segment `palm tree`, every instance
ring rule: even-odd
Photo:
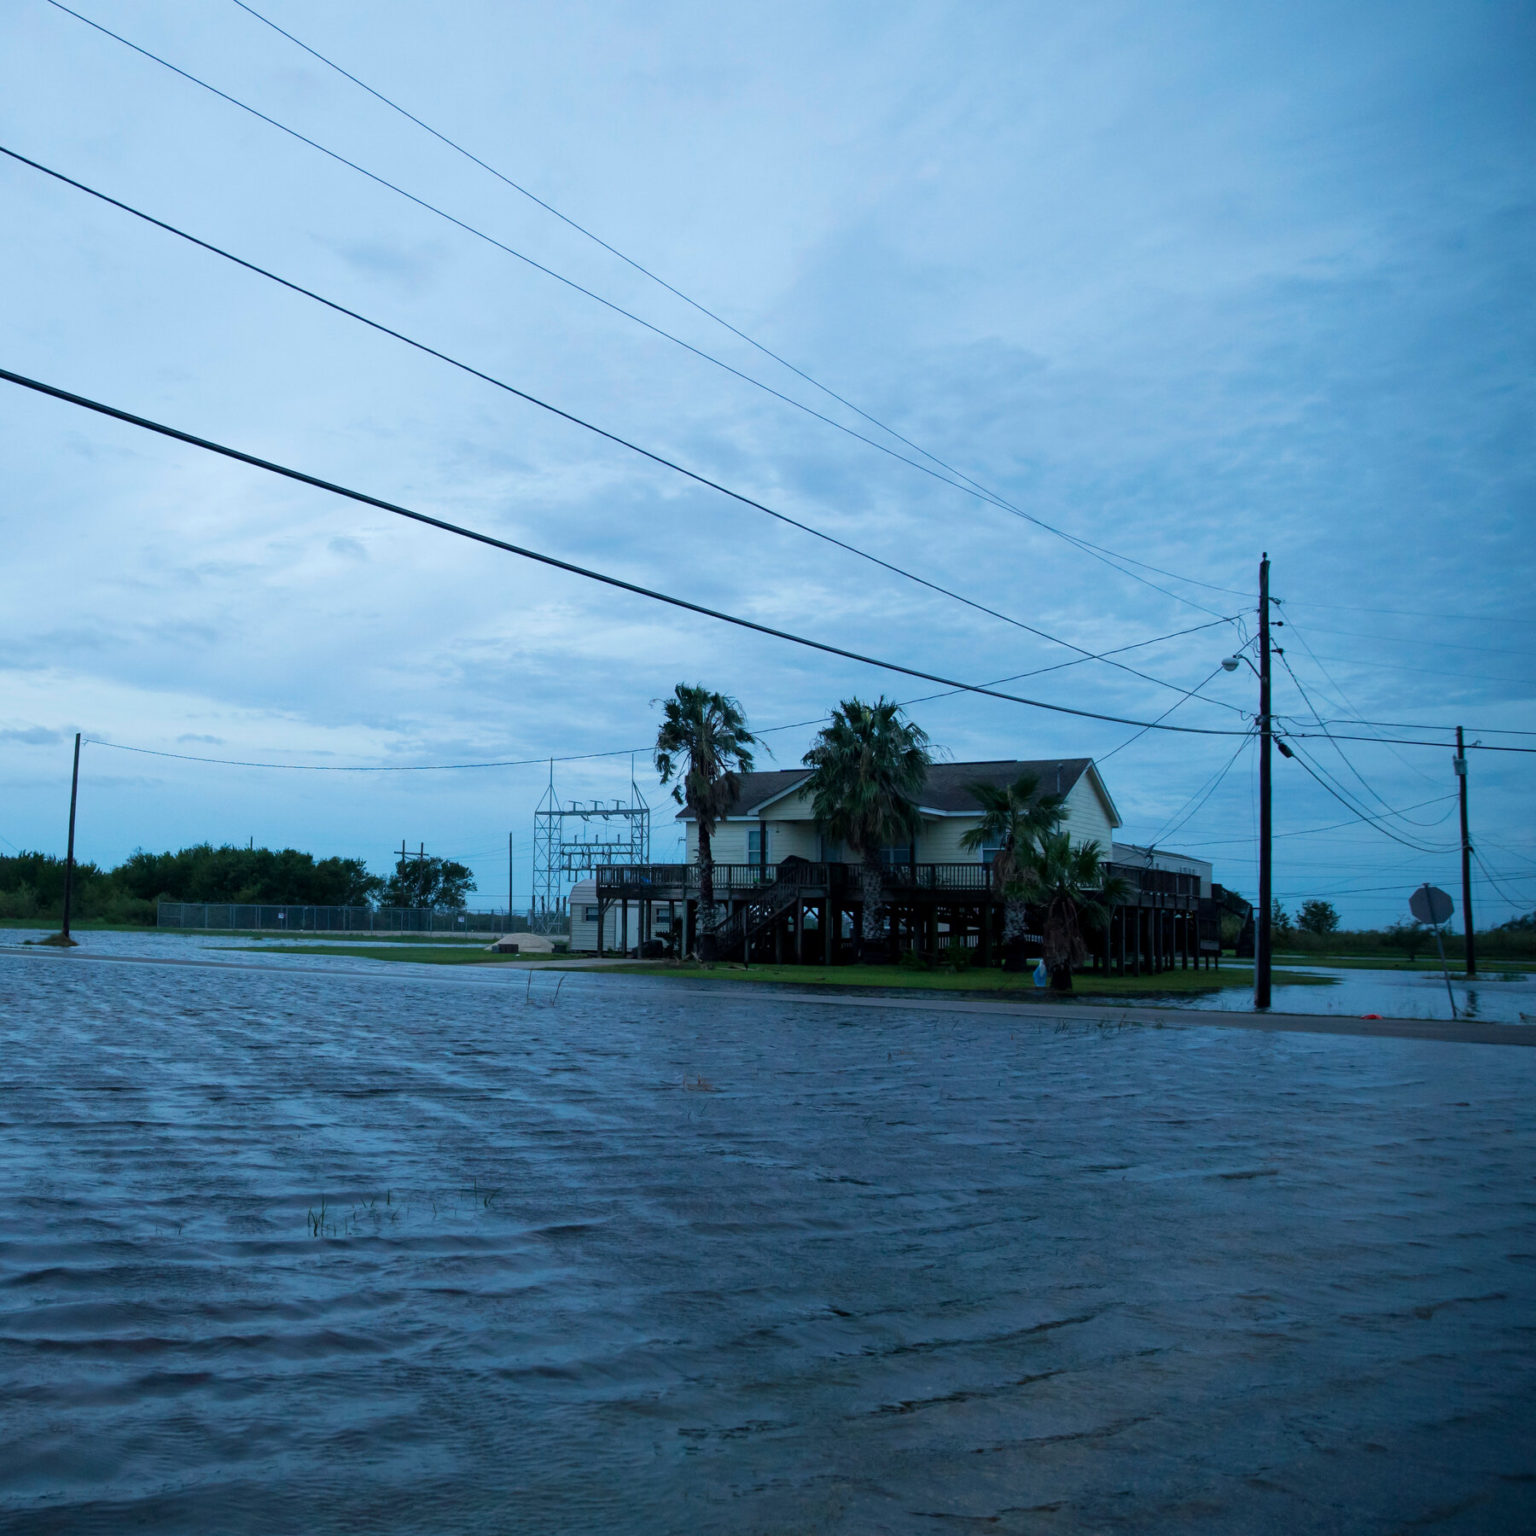
[[[1087,953],[1082,933],[1082,921],[1087,918],[1095,928],[1107,924],[1111,910],[1130,895],[1130,886],[1122,877],[1109,875],[1098,842],[1073,844],[1067,830],[1055,830],[1043,835],[1034,849],[1026,856],[1034,898],[1044,909],[1044,957],[1054,991],[1072,990],[1072,969],[1085,964]]]
[[[977,781],[967,787],[984,812],[980,823],[961,837],[961,846],[974,852],[990,846],[996,850],[990,866],[993,887],[1004,903],[1003,950],[1009,962],[1018,963],[1027,926],[1027,901],[1032,893],[1033,875],[1028,858],[1045,835],[1057,829],[1065,814],[1065,797],[1058,794],[1039,796],[1039,774],[1025,773],[1011,784],[998,786]]]
[[[760,744],[747,727],[745,716],[737,700],[697,685],[679,684],[663,704],[663,717],[655,742],[654,759],[662,784],[672,783],[673,798],[693,814],[697,824],[700,902],[700,930],[696,948],[701,959],[713,959],[716,920],[711,839],[714,827],[735,800],[739,785],[739,773],[753,770],[753,746]]]
[[[932,761],[927,734],[904,717],[900,705],[881,696],[874,705],[855,699],[843,700],[802,760],[814,770],[807,782],[817,828],[826,839],[844,844],[859,860],[863,911],[859,948],[861,960],[881,941],[883,888],[879,851],[886,845],[912,841],[920,827],[917,801]]]

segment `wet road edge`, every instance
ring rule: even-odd
[[[1369,1019],[1346,1016],[1144,1007],[1132,1004],[1060,1004],[1000,1002],[983,998],[841,995],[836,990],[806,991],[770,983],[753,985],[750,996],[789,1004],[854,1009],[993,1016],[1017,1023],[1135,1025],[1188,1029],[1206,1027],[1233,1028],[1270,1033],[1300,1033],[1497,1046],[1536,1046],[1536,1025],[1396,1018]],[[353,965],[285,964],[286,957],[270,956],[255,964],[248,961],[98,954],[5,944],[0,953],[63,965],[106,963],[247,972],[265,975],[305,975],[399,984],[501,986],[531,970],[572,974],[578,969],[550,966],[524,967],[506,963],[465,975],[465,968],[413,967],[407,962]],[[612,976],[593,969],[581,973],[612,989],[649,991],[661,986],[694,994],[720,995],[721,983],[656,976]]]

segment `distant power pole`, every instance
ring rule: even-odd
[[[509,926],[512,913],[513,905],[514,875],[514,840],[513,833],[509,830],[508,837],[508,905],[507,909]]]
[[[1464,925],[1465,971],[1469,978],[1477,976],[1476,965],[1470,870],[1472,851],[1469,833],[1468,784],[1468,767],[1465,752],[1463,728],[1459,725],[1456,729],[1456,754],[1454,765],[1459,787],[1462,867],[1462,905]]]
[[[77,732],[75,737],[68,831],[62,919],[62,939],[70,941],[70,931],[72,892],[72,883],[75,861],[74,855],[79,761],[82,734]]]
[[[1271,710],[1271,691],[1269,563],[1266,550],[1261,558],[1259,602],[1260,701],[1259,716],[1260,740],[1259,777],[1259,907],[1255,927],[1255,962],[1254,1005],[1257,1010],[1267,1010],[1271,1004],[1272,819],[1271,768],[1272,725]]]
[[[404,884],[408,862],[412,860],[417,861],[416,880],[416,895],[419,903],[425,898],[422,889],[422,873],[425,867],[425,857],[424,842],[420,846],[418,854],[414,855],[409,854],[405,840],[402,839],[398,868],[402,885]]]

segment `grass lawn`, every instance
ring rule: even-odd
[[[299,930],[292,933],[270,930],[260,931],[168,929],[160,931],[193,933],[202,936],[225,936],[249,938],[280,946],[293,939],[311,939],[358,946],[391,945],[482,948],[501,937],[495,933],[458,934],[453,932],[427,933],[402,933],[358,931],[354,934],[307,930]]]
[[[1427,958],[1422,955],[1412,964],[1404,956],[1397,954],[1365,955],[1357,954],[1317,955],[1276,952],[1275,959],[1277,963],[1346,969],[1405,970],[1439,973],[1442,965],[1437,954]],[[1479,970],[1481,979],[1495,977],[1501,972],[1526,974],[1536,969],[1536,961],[1520,959],[1500,959],[1479,955]],[[1451,974],[1458,976],[1462,975],[1460,958],[1448,955],[1447,960]]]
[[[74,917],[71,921],[71,931],[155,932],[155,924],[112,923],[99,919]],[[61,918],[57,915],[51,916],[39,915],[28,918],[0,918],[0,929],[17,929],[57,931],[61,928]]]
[[[71,931],[138,932],[163,933],[202,937],[238,937],[282,943],[293,937],[308,936],[314,930],[298,930],[292,934],[279,930],[206,929],[174,927],[160,928],[153,923],[111,923],[100,918],[72,918]],[[371,944],[390,944],[446,946],[460,944],[472,946],[488,944],[500,936],[492,932],[460,933],[449,931],[426,933],[410,933],[362,930],[357,932],[357,942],[365,940]],[[0,918],[0,929],[59,930],[61,921],[58,916],[40,916],[30,918]],[[337,942],[346,942],[347,933],[336,933]],[[323,929],[314,936],[323,939],[328,936]]]
[[[243,954],[274,954],[353,957],[385,961],[436,964],[500,964],[524,958],[512,953],[501,954],[463,943],[432,944],[422,943],[407,945],[285,944],[280,942],[255,949],[243,946],[217,946],[224,952]]]
[[[708,966],[614,966],[612,972],[722,981],[987,993],[1049,1001],[1061,996],[1046,989],[1035,989],[1030,973],[1012,973],[993,968],[924,971],[900,966],[743,965],[733,963]],[[1107,976],[1086,972],[1075,975],[1073,997],[1130,996],[1217,991],[1228,988],[1252,988],[1252,968],[1231,966],[1218,971],[1172,970],[1157,976]],[[1273,978],[1278,983],[1328,985],[1328,978],[1276,970]]]

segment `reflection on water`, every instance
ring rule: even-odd
[[[1331,978],[1327,986],[1276,984],[1272,990],[1272,1008],[1278,1012],[1348,1015],[1358,1016],[1370,1013],[1392,1018],[1450,1019],[1451,1003],[1443,973],[1331,968],[1323,966],[1288,966],[1284,968]],[[1523,1023],[1522,1015],[1536,1016],[1536,976],[1524,975],[1501,981],[1486,976],[1472,983],[1452,975],[1451,986],[1457,1017],[1504,1023]],[[1231,991],[1185,999],[1189,1007],[1220,1009],[1246,1005],[1248,998],[1236,1003]],[[1179,1005],[1174,999],[1167,999],[1170,1006]]]
[[[0,1524],[7,1532],[542,1531],[1252,1531],[1531,1528],[1536,1224],[1535,1051],[1403,1041],[1047,1022],[782,1004],[762,995],[637,986],[492,973],[246,971],[120,965],[0,952]]]

